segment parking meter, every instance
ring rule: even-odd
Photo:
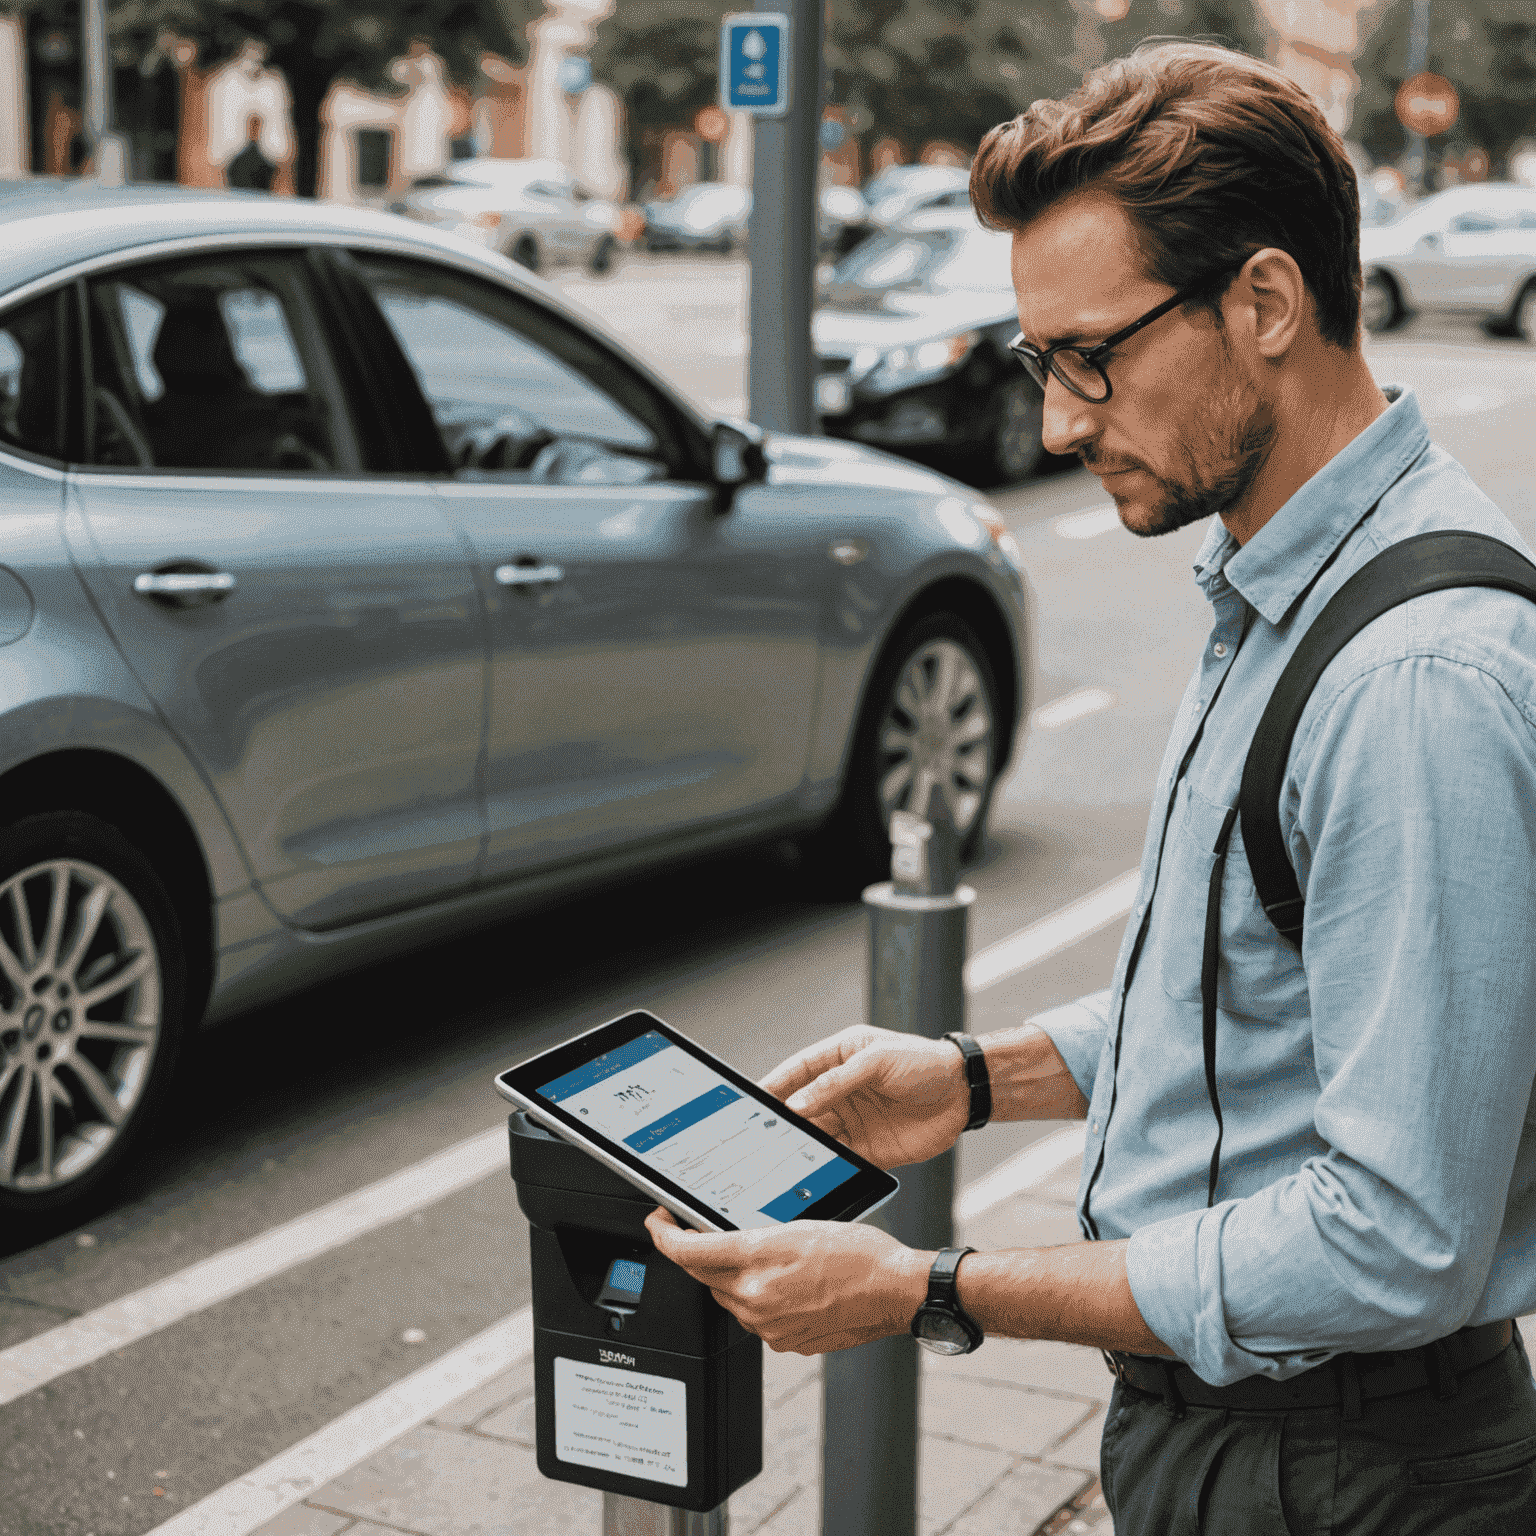
[[[718,1304],[707,1289],[656,1252],[642,1223],[655,1202],[580,1150],[518,1113],[509,1117],[511,1168],[520,1207],[530,1222],[537,1465],[548,1478],[686,1510],[711,1511],[762,1470],[762,1344]]]

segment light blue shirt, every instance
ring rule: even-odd
[[[1221,1386],[1258,1373],[1283,1379],[1341,1352],[1415,1348],[1465,1326],[1536,1311],[1536,603],[1483,588],[1418,597],[1369,624],[1331,663],[1305,709],[1289,759],[1280,819],[1307,904],[1302,955],[1277,936],[1259,906],[1238,826],[1232,838],[1222,898],[1217,1077],[1226,1126],[1216,1205],[1205,1208],[1207,1171],[1216,1131],[1203,1073],[1200,982],[1205,903],[1214,847],[1263,707],[1300,637],[1345,580],[1382,549],[1424,530],[1465,529],[1493,535],[1528,553],[1516,532],[1453,458],[1433,447],[1413,393],[1389,389],[1390,408],[1298,491],[1245,547],[1215,522],[1195,571],[1215,622],[1180,709],[1163,763],[1134,906],[1110,989],[1039,1017],[1091,1105],[1079,1211],[1086,1234],[1129,1239],[1129,1284],[1148,1327],[1206,1381]],[[1150,904],[1149,930],[1128,991],[1124,982],[1133,941]],[[1172,785],[1185,750],[1206,715],[1205,733],[1185,779]]]

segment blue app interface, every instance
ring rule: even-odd
[[[789,1221],[858,1173],[857,1167],[726,1082],[713,1069],[653,1030],[538,1088],[540,1095],[585,1121],[604,1136],[629,1148],[651,1167],[743,1229]]]

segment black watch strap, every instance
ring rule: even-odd
[[[931,1304],[940,1304],[953,1311],[962,1311],[957,1294],[957,1270],[962,1259],[976,1250],[971,1246],[946,1248],[938,1253],[930,1269],[927,1301]]]
[[[992,1111],[992,1094],[983,1048],[971,1035],[961,1032],[950,1032],[941,1037],[955,1044],[962,1053],[965,1078],[970,1092],[969,1116],[965,1131],[983,1128],[990,1119]]]

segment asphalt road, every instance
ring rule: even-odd
[[[505,1064],[630,1005],[644,1004],[754,1073],[861,1015],[865,934],[859,908],[808,901],[791,864],[771,849],[605,893],[331,986],[198,1041],[190,1053],[174,1126],[115,1205],[72,1231],[0,1234],[0,1349],[22,1341],[488,1128],[503,1118],[489,1078]],[[525,1245],[509,1182],[499,1174],[0,1407],[0,1536],[135,1536],[256,1465],[527,1301]],[[1135,865],[1165,732],[1206,629],[1204,604],[1188,573],[1201,528],[1142,544],[1121,530],[1059,520],[1107,504],[1095,480],[1068,469],[996,496],[1023,549],[1037,601],[1040,704],[1092,688],[1101,707],[1051,729],[1034,728],[995,804],[993,837],[974,882],[973,948],[1006,937]],[[1536,540],[1536,492],[1530,472],[1536,349],[1445,324],[1413,327],[1372,347],[1379,376],[1416,387],[1439,439]],[[565,283],[716,409],[741,409],[740,266],[681,259],[634,262],[610,281]],[[1119,935],[1114,927],[973,999],[972,1028],[981,1032],[1105,984]],[[998,1127],[964,1143],[960,1176],[973,1179],[1050,1127]]]

